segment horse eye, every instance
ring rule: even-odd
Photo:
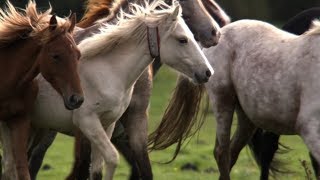
[[[58,55],[52,55],[52,58],[56,61],[60,59],[60,56]]]
[[[179,43],[184,44],[188,43],[188,39],[184,38],[180,38],[179,40],[178,38]]]

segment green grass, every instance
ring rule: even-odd
[[[218,172],[216,163],[213,157],[213,151],[215,135],[215,121],[211,113],[205,124],[198,135],[193,138],[183,149],[181,153],[173,163],[169,164],[164,164],[158,163],[169,161],[173,152],[173,147],[167,150],[154,152],[150,153],[154,177],[155,180],[161,180],[165,179],[174,180],[197,180],[218,179]],[[70,171],[73,160],[73,138],[62,135],[58,135],[57,139],[48,151],[43,164],[48,164],[53,168],[49,170],[41,170],[38,177],[39,180],[57,180],[64,179]],[[153,93],[149,111],[150,115],[149,126],[150,131],[156,127],[160,120],[175,85],[176,77],[176,73],[163,67],[154,80]],[[298,136],[283,136],[281,140],[284,144],[289,146],[292,150],[288,153],[280,156],[287,163],[286,167],[296,173],[280,175],[278,179],[288,179],[295,180],[305,179],[305,175],[304,170],[299,160],[307,160],[310,170],[311,167],[306,148]],[[241,153],[239,158],[231,173],[232,179],[241,180],[257,180],[259,176],[259,171],[247,147]],[[117,169],[116,174],[114,179],[125,180],[129,175],[129,167],[123,158],[121,158],[119,167]],[[180,167],[186,163],[191,163],[197,165],[199,170],[198,172],[186,171],[181,171]],[[205,170],[211,170],[209,173]]]

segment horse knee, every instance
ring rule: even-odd
[[[91,166],[91,172],[95,173],[96,172],[101,172],[101,171],[103,167],[103,160],[101,156],[100,157],[96,157],[92,159]]]
[[[16,169],[15,167],[11,168],[7,168],[5,167],[1,177],[1,179],[6,180],[14,180],[18,179],[18,178],[17,174]]]
[[[213,154],[214,154],[214,157],[218,163],[219,161],[220,160],[222,155],[223,155],[223,149],[221,147],[217,146],[215,146]]]
[[[109,164],[113,166],[118,166],[119,164],[120,159],[119,154],[117,151],[115,151],[113,156],[111,157],[109,162],[106,162]]]
[[[93,173],[91,178],[89,179],[94,180],[102,180],[102,172],[101,171],[99,172],[95,172]]]
[[[102,180],[102,172],[103,164],[103,160],[102,156],[99,155],[101,154],[92,154],[92,159],[90,171],[91,172],[90,175],[91,176],[90,179],[93,180]]]

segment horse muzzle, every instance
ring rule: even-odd
[[[208,48],[212,46],[216,46],[218,43],[221,36],[221,35],[220,31],[214,30],[213,29],[211,33],[201,34],[198,39],[199,39],[201,46],[205,47],[203,48]]]
[[[203,71],[200,73],[194,73],[194,76],[196,83],[200,84],[208,82],[210,77],[211,77],[212,74],[210,70],[208,69],[204,71]]]
[[[71,110],[72,110],[76,109],[80,107],[84,101],[84,97],[81,95],[76,94],[72,94],[71,96],[64,98],[64,102],[66,109]]]

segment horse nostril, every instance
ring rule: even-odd
[[[205,73],[208,78],[212,75],[210,70],[206,70],[206,72]]]
[[[216,30],[215,29],[211,31],[211,35],[214,36],[216,35]]]
[[[74,106],[78,106],[82,104],[84,100],[85,99],[81,96],[75,95],[71,95],[69,99],[69,103]]]

